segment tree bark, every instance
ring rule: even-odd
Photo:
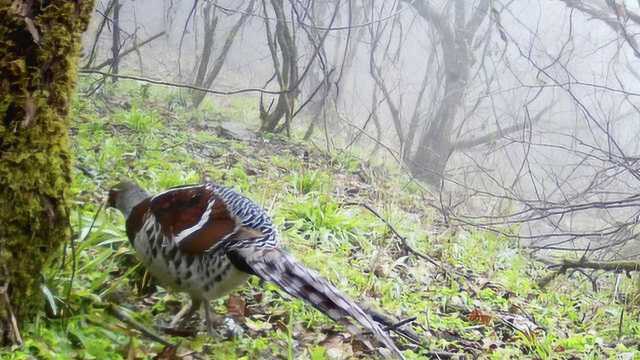
[[[0,114],[0,287],[6,287],[0,307],[0,343],[17,342],[16,326],[12,326],[11,315],[17,319],[17,327],[34,317],[43,304],[40,288],[41,274],[47,260],[70,235],[69,216],[69,189],[71,181],[71,154],[69,145],[67,116],[76,78],[76,65],[81,33],[86,29],[93,9],[93,0],[57,1],[0,0]]]

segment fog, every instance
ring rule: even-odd
[[[118,73],[221,91],[264,89],[272,93],[248,92],[232,96],[208,94],[207,101],[223,105],[243,99],[254,116],[253,130],[278,133],[311,141],[330,151],[349,151],[372,164],[389,163],[424,191],[425,200],[451,226],[471,226],[492,230],[516,239],[534,251],[585,251],[596,258],[636,258],[640,190],[640,50],[637,41],[640,24],[640,2],[627,0],[471,1],[460,0],[438,1],[213,1],[120,1],[119,25],[123,34],[115,51],[116,55],[163,31],[163,35],[118,60]],[[94,70],[103,60],[112,58],[113,1],[102,1],[84,40],[84,70]],[[175,87],[193,107],[202,106],[188,89]],[[217,66],[221,65],[208,85],[204,74]],[[204,52],[210,51],[210,61],[202,67]],[[97,38],[98,47],[91,62],[89,56]],[[198,66],[204,73],[198,81]]]

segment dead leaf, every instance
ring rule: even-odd
[[[493,317],[491,314],[484,312],[480,309],[476,308],[468,315],[468,319],[471,321],[477,322],[481,324],[486,326],[490,325],[493,319]]]
[[[241,296],[235,295],[230,295],[227,302],[227,310],[229,315],[237,317],[243,319],[246,315],[247,311],[246,305],[246,301]]]
[[[262,292],[258,292],[253,295],[254,302],[255,301],[257,303],[261,303],[263,299],[264,295]]]

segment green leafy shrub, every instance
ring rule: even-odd
[[[290,176],[293,185],[296,192],[303,194],[308,194],[312,192],[316,192],[320,193],[325,192],[330,189],[331,183],[331,179],[329,175],[323,172],[314,170],[306,171],[297,172]]]
[[[294,202],[284,210],[284,216],[295,223],[298,231],[303,233],[306,238],[313,239],[315,243],[332,243],[336,245],[343,245],[358,238],[359,232],[363,225],[356,212],[352,209],[343,208],[330,197],[325,195],[316,195],[312,194]]]
[[[139,134],[147,134],[163,128],[163,125],[156,113],[143,110],[134,105],[129,111],[122,111],[116,114],[117,121]]]

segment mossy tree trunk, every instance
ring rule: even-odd
[[[11,326],[10,317],[16,318],[18,326],[31,319],[42,307],[42,298],[40,287],[41,273],[48,259],[70,235],[69,220],[68,190],[71,180],[71,157],[69,145],[67,116],[76,78],[76,64],[81,34],[87,27],[93,8],[93,0],[78,0],[74,1],[0,0],[0,98],[0,292],[5,289],[4,294],[0,294],[0,343],[16,342],[15,326]]]

